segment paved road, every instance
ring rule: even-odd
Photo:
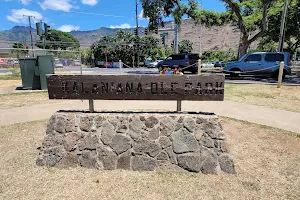
[[[299,124],[300,118],[300,113],[293,112],[273,109],[264,107],[228,101],[218,102],[197,102],[183,101],[182,108],[183,111],[193,111],[212,112],[218,115],[237,119],[282,129],[300,134],[300,128]],[[15,108],[7,110],[0,110],[0,126],[18,123],[38,120],[49,119],[52,114],[59,110],[83,110],[88,108],[88,101],[65,101],[57,100],[56,104],[41,105],[29,107]],[[172,101],[95,101],[95,109],[100,111],[101,110],[112,111],[110,110],[119,111],[124,111],[128,110],[135,111],[175,111],[176,107],[176,102]]]
[[[120,74],[121,72],[119,68],[82,68],[83,74]],[[122,71],[122,73],[142,74],[158,74],[158,70],[155,68],[150,68],[152,69],[146,68],[135,68],[137,69],[129,68],[123,68]],[[80,67],[64,67],[64,69],[69,71],[72,73],[77,73],[81,71]]]
[[[226,78],[226,82],[228,83],[243,84],[277,84],[276,80],[272,78],[265,78],[246,76],[241,76],[243,77],[233,78]],[[82,68],[83,72],[83,74],[97,74],[114,75],[121,74],[120,69],[116,68]],[[121,73],[129,74],[158,74],[158,70],[155,68],[138,68],[134,69],[130,68],[123,68]],[[286,79],[283,80],[283,84],[286,85],[300,85],[300,77],[295,76],[291,76]],[[63,68],[71,73],[73,73],[78,74],[80,71],[80,67],[76,66],[66,66]],[[7,69],[0,69],[0,75],[6,75],[4,74],[11,72]]]
[[[226,77],[226,83],[243,84],[277,84],[276,80],[272,78],[258,77],[246,76],[242,76],[237,78],[232,78]],[[83,74],[104,74],[108,75],[121,74],[120,69],[116,68],[83,68]],[[121,73],[130,74],[158,74],[158,70],[155,68],[138,68],[134,69],[130,68],[123,68]],[[289,77],[283,80],[283,84],[286,85],[300,85],[300,77],[294,76],[289,76]],[[64,67],[65,70],[69,70],[72,73],[77,73],[80,71],[80,67]]]
[[[8,69],[0,69],[0,74],[5,74],[11,71]]]

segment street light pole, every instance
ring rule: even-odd
[[[139,65],[139,40],[140,42],[139,37],[139,32],[138,17],[138,4],[137,0],[136,1],[136,23],[137,37],[136,53],[137,55],[137,68]]]
[[[175,35],[174,42],[175,52],[177,55],[179,51],[178,48],[179,43],[178,40],[178,25],[176,24],[174,24],[174,37]]]
[[[279,39],[278,52],[279,52],[283,51],[284,37],[285,36],[284,31],[285,27],[286,19],[288,8],[288,0],[285,0],[284,4],[284,8],[282,16],[280,31]]]

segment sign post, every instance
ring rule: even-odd
[[[187,100],[190,101],[224,101],[224,88],[225,76],[216,74],[217,75],[194,75],[172,76],[148,75],[48,75],[47,79],[49,98],[52,99],[89,99],[89,111],[94,113],[94,105],[93,100],[172,100],[177,101],[177,111],[181,112],[181,101]]]
[[[163,37],[168,36],[168,32],[167,32],[160,34],[160,37]]]

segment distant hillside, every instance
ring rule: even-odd
[[[89,47],[93,42],[97,41],[101,38],[105,36],[112,36],[116,34],[120,29],[115,29],[103,27],[101,27],[101,28],[97,30],[85,31],[75,31],[69,32],[80,41],[81,47]],[[129,28],[131,29],[123,29],[124,31],[133,32],[134,30],[134,28]],[[140,28],[139,31],[139,32],[143,32],[144,28]]]
[[[232,50],[236,51],[238,46],[240,36],[240,32],[237,27],[236,27],[229,24],[224,26],[218,27],[216,26],[209,28],[202,26],[202,35],[201,33],[202,41],[202,51],[213,50]],[[29,31],[29,27],[19,26],[15,26],[10,30],[0,31],[0,47],[8,48],[12,46],[13,42],[17,41],[22,42],[26,40],[27,44],[29,44],[30,38]],[[110,36],[115,34],[119,29],[114,29],[102,27],[96,30],[86,31],[72,31],[71,34],[73,35],[80,41],[81,47],[88,47],[94,42],[105,36]],[[200,42],[200,25],[195,25],[193,21],[189,19],[185,19],[187,20],[183,20],[180,30],[179,36],[179,40],[187,39],[193,42],[193,46],[194,52],[199,52]],[[170,45],[174,39],[173,32],[169,32],[169,34],[166,39],[168,45]],[[171,27],[171,22],[165,23],[165,28]],[[35,41],[36,36],[36,32],[33,28],[33,36]],[[144,28],[140,28],[139,32],[143,35]],[[133,32],[133,28],[129,29],[124,29],[122,30]],[[253,48],[257,46],[257,43],[251,46]],[[154,35],[152,36],[159,37],[159,35]]]
[[[14,42],[19,42],[24,43],[25,41],[28,45],[29,44],[30,38],[29,30],[30,31],[29,27],[21,26],[16,26],[9,30],[0,31],[0,47],[5,48],[10,48]],[[35,29],[32,29],[33,37],[34,41],[35,40],[37,35]]]

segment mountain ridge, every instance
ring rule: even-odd
[[[194,52],[200,52],[200,34],[201,36],[201,46],[202,52],[210,50],[216,51],[217,50],[223,50],[228,51],[230,50],[237,51],[240,35],[239,29],[231,24],[229,24],[222,26],[217,26],[209,27],[197,25],[190,19],[187,19],[182,21],[180,28],[179,36],[179,40],[187,39],[193,42],[193,46]],[[110,36],[114,35],[117,31],[122,30],[133,32],[135,28],[129,28],[125,29],[117,28],[114,29],[106,27],[101,27],[95,30],[80,31],[72,31],[69,33],[79,40],[81,47],[89,47],[93,43],[97,41],[101,38],[105,36]],[[29,27],[23,26],[16,26],[9,30],[0,31],[0,47],[5,48],[10,48],[14,42],[28,43],[30,42]],[[173,32],[169,32],[168,36],[166,38],[166,42],[169,46],[174,39]],[[37,37],[36,30],[32,28],[33,38],[35,41]],[[166,22],[164,28],[171,28],[172,24],[171,22]],[[142,27],[138,30],[142,36],[145,28]],[[152,36],[159,38],[162,31],[157,35],[152,33]],[[256,44],[251,46],[256,46],[257,42]]]

